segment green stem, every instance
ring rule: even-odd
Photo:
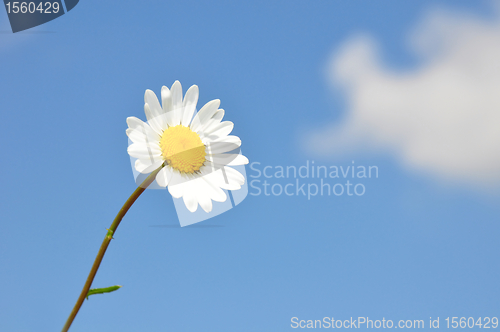
[[[67,332],[80,309],[85,299],[94,279],[108,246],[112,239],[115,232],[124,216],[137,199],[155,179],[157,174],[164,167],[163,163],[159,168],[152,172],[132,194],[127,200],[113,221],[102,243],[98,253],[82,291],[61,332]]]

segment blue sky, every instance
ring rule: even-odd
[[[463,145],[453,121],[440,121],[440,110],[452,105],[444,98],[415,111],[412,94],[398,94],[387,81],[406,87],[401,77],[422,87],[429,82],[418,77],[443,77],[430,69],[450,68],[462,75],[464,64],[454,58],[454,50],[471,49],[464,46],[444,47],[456,35],[438,32],[457,26],[447,21],[470,22],[471,40],[494,40],[499,36],[492,3],[477,1],[341,1],[163,2],[120,1],[120,5],[82,0],[71,12],[47,24],[12,35],[5,12],[0,11],[1,127],[4,181],[1,188],[0,249],[0,331],[56,331],[61,328],[77,298],[106,231],[119,208],[135,188],[127,150],[126,117],[135,116],[143,119],[144,90],[159,91],[179,79],[185,90],[194,83],[200,87],[199,106],[217,97],[226,111],[225,119],[235,122],[233,133],[242,139],[242,153],[261,166],[301,166],[312,160],[322,166],[376,165],[380,177],[353,181],[364,183],[367,192],[361,196],[267,196],[250,194],[238,207],[195,226],[179,228],[173,202],[166,191],[147,190],[128,213],[109,248],[94,282],[95,288],[117,284],[125,286],[114,294],[96,295],[85,302],[70,331],[291,331],[291,318],[308,319],[367,317],[371,319],[414,320],[440,317],[442,329],[447,317],[499,317],[499,266],[498,143],[493,132],[486,141],[474,141],[477,131],[466,131],[470,148],[458,149]],[[459,94],[486,101],[483,113],[469,107],[451,115],[450,119],[466,118],[473,123],[498,123],[498,99],[468,90]],[[411,51],[412,33],[425,30],[425,26],[441,38],[436,43],[448,50],[433,57]],[[402,121],[367,121],[382,118],[387,105],[379,100],[399,100],[394,109]],[[497,86],[496,61],[491,59],[492,77],[477,79],[483,89]],[[363,97],[363,88],[383,87],[380,99]],[[297,179],[269,179],[270,183],[284,186]],[[479,43],[477,54],[498,54]],[[430,129],[428,133],[408,124],[416,121]],[[344,129],[363,131],[363,135],[345,135]],[[420,90],[421,100],[429,100],[429,90]],[[438,25],[424,24],[433,14]],[[439,87],[449,82],[430,80]],[[249,178],[257,173],[246,167]],[[486,185],[482,173],[492,179]],[[414,121],[403,120],[418,113]],[[333,184],[344,179],[328,179]]]

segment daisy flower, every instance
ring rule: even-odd
[[[182,197],[188,210],[192,212],[197,210],[198,204],[207,213],[212,210],[212,201],[221,202],[226,200],[227,196],[224,190],[239,190],[246,180],[242,174],[230,166],[246,165],[249,160],[238,152],[242,142],[238,137],[230,134],[235,124],[229,121],[222,121],[224,110],[219,108],[220,100],[216,99],[205,104],[195,116],[195,112],[199,94],[197,85],[190,86],[183,99],[181,83],[177,80],[169,90],[165,85],[161,90],[161,104],[153,91],[146,90],[144,107],[147,123],[135,117],[127,118],[128,128],[125,132],[133,143],[127,148],[130,156],[136,158],[135,169],[141,173],[150,173],[164,164],[155,179],[161,187],[167,187],[171,195],[176,198]]]

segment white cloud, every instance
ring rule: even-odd
[[[376,41],[366,36],[351,37],[333,56],[329,68],[329,75],[334,87],[344,92],[347,108],[345,116],[340,122],[325,126],[310,134],[307,140],[308,149],[323,155],[335,155],[362,151],[391,152],[407,167],[430,173],[440,178],[463,181],[478,185],[500,184],[500,20],[489,21],[462,14],[454,14],[435,11],[427,16],[415,29],[409,40],[411,49],[422,61],[418,68],[404,72],[392,70],[383,65],[379,59]]]

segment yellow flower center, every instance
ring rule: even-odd
[[[189,128],[181,125],[170,127],[163,132],[160,141],[160,147],[162,151],[162,157],[169,165],[180,172],[193,174],[198,171],[204,165],[206,153],[205,148],[198,134],[194,132]]]

